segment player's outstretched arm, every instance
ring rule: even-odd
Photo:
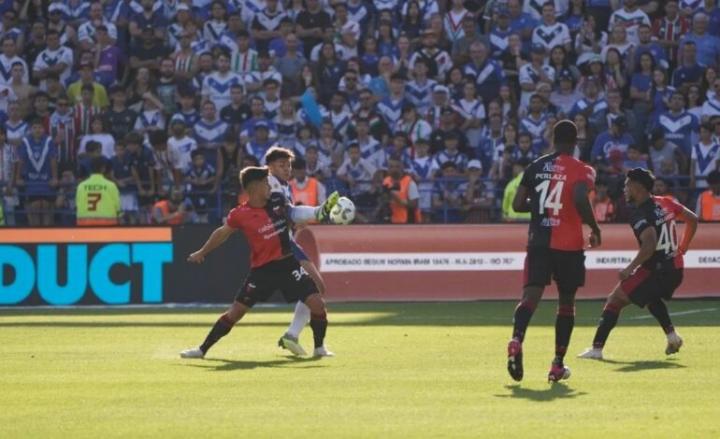
[[[215,229],[201,249],[193,253],[188,257],[187,261],[194,263],[202,263],[207,255],[226,241],[236,230],[225,224],[224,225]]]
[[[521,213],[526,213],[531,211],[531,207],[528,201],[528,189],[522,184],[518,186],[512,205],[514,211]]]
[[[685,222],[685,227],[683,237],[680,245],[678,249],[679,253],[684,255],[688,251],[689,246],[695,235],[698,225],[698,216],[693,212],[683,205],[683,211],[679,218]]]
[[[591,229],[590,239],[590,247],[596,247],[600,246],[602,242],[601,233],[588,197],[588,185],[584,182],[578,182],[573,189],[573,193],[574,203],[583,223],[589,225]]]

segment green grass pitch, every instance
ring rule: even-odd
[[[81,310],[0,310],[0,438],[210,437],[271,438],[313,437],[428,438],[496,437],[537,438],[720,438],[720,385],[718,331],[720,324],[720,301],[674,301],[669,307],[686,344],[678,355],[666,358],[664,336],[654,320],[635,307],[626,309],[606,348],[607,362],[574,359],[574,355],[590,344],[602,302],[581,302],[567,362],[574,374],[566,384],[549,385],[545,380],[553,352],[554,302],[543,302],[533,320],[525,344],[525,381],[516,385],[505,371],[505,354],[514,302],[379,304],[332,304],[327,345],[337,353],[336,358],[298,360],[289,357],[274,344],[291,318],[291,307],[256,309],[202,360],[180,360],[178,352],[201,342],[221,309],[143,310],[111,309]],[[312,346],[309,327],[300,339],[308,349]]]

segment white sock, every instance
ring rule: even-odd
[[[310,320],[310,310],[302,301],[298,301],[295,308],[293,319],[287,331],[287,333],[299,339],[299,335]]]

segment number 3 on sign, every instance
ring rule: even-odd
[[[554,217],[558,215],[563,206],[561,199],[562,192],[564,185],[564,181],[557,181],[555,185],[549,193],[548,192],[550,185],[550,180],[546,180],[539,184],[535,188],[536,192],[540,193],[539,204],[539,213],[541,214],[545,213],[545,209],[552,209]]]
[[[87,201],[88,203],[88,208],[87,206],[88,211],[95,211],[97,210],[97,206],[100,201],[102,197],[102,193],[88,193],[88,197]]]

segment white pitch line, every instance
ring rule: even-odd
[[[704,309],[697,309],[678,312],[670,313],[669,314],[671,317],[701,313],[709,312],[713,312],[718,310],[718,308],[706,308]],[[639,316],[628,319],[629,320],[637,320],[650,319],[655,318],[651,315],[642,315],[644,316]]]

